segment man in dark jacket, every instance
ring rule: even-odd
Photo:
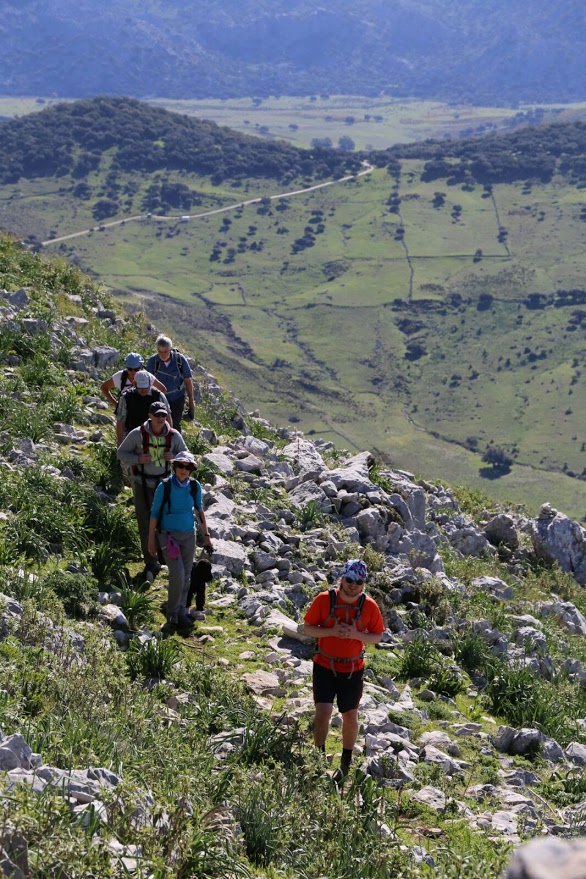
[[[164,393],[152,387],[150,375],[146,371],[142,370],[135,375],[135,386],[121,395],[116,414],[117,421],[116,425],[117,441],[118,447],[122,442],[123,438],[133,430],[148,420],[149,412],[152,403],[156,402],[163,405],[167,413],[167,419],[169,426],[173,426],[169,404]]]

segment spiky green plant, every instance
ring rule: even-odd
[[[126,618],[130,629],[137,629],[143,626],[146,626],[153,622],[155,601],[154,597],[144,592],[138,591],[128,588],[123,588],[121,592],[121,600],[120,607]]]
[[[171,639],[153,638],[142,644],[137,638],[132,640],[125,655],[131,677],[135,679],[140,676],[165,679],[171,676],[175,667],[180,661],[179,649],[177,643]]]

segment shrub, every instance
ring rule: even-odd
[[[326,515],[316,500],[312,500],[297,510],[296,517],[296,525],[301,529],[316,527],[323,525],[326,519]]]
[[[127,555],[120,550],[115,548],[108,543],[101,543],[96,546],[91,562],[92,572],[100,588],[104,588],[112,586],[123,586],[126,582],[126,573],[124,567],[124,562]]]
[[[436,648],[428,637],[422,633],[417,633],[413,641],[407,644],[404,650],[400,665],[399,673],[401,678],[408,679],[414,677],[427,677],[433,670],[436,664],[441,663],[441,656]]]
[[[538,728],[545,734],[555,738],[562,744],[566,744],[573,739],[579,740],[581,736],[573,718],[582,716],[586,707],[586,696],[578,687],[566,679],[560,678],[550,681],[539,678],[531,668],[525,666],[509,664],[501,661],[494,661],[487,671],[489,679],[482,696],[491,712],[505,719],[511,726],[520,727],[526,726]]]
[[[71,616],[78,618],[85,618],[96,609],[98,588],[96,580],[90,574],[75,573],[59,570],[55,570],[42,578],[43,587],[52,590],[61,600],[66,613]]]
[[[194,436],[189,436],[184,433],[184,440],[189,451],[195,456],[203,455],[209,451],[209,446],[202,437],[200,431]]]
[[[165,678],[169,677],[180,660],[178,644],[170,639],[153,638],[143,644],[137,639],[132,640],[125,655],[131,677],[135,679],[140,676],[156,678]]]
[[[458,668],[452,664],[441,664],[437,663],[433,669],[428,679],[428,686],[435,692],[441,695],[453,697],[459,693],[466,687]]]
[[[453,648],[456,661],[470,674],[484,671],[491,658],[490,650],[485,640],[481,634],[477,633],[470,629],[466,629],[463,633],[456,634],[453,638]]]
[[[192,477],[198,480],[203,485],[209,482],[213,482],[215,475],[221,472],[217,466],[211,462],[206,460],[200,460],[192,473]]]

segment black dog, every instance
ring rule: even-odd
[[[206,558],[200,558],[192,567],[189,590],[186,603],[186,607],[190,607],[195,595],[196,611],[203,611],[205,606],[206,584],[213,580],[211,561]]]

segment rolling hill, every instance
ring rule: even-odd
[[[329,150],[302,151],[272,143],[273,176],[257,176],[267,144],[204,124],[190,128],[170,114],[132,101],[100,99],[50,109],[3,125],[5,152],[0,151],[0,226],[23,237],[32,236],[98,274],[117,294],[140,304],[160,325],[204,359],[249,408],[354,448],[371,447],[398,466],[473,485],[535,508],[547,498],[574,516],[584,516],[584,384],[581,380],[586,304],[582,247],[584,124],[539,126],[507,135],[452,143],[430,142],[369,154],[373,172],[306,193],[280,195],[358,168],[365,156]],[[52,164],[53,149],[43,169],[31,167],[15,181],[15,160],[27,170],[25,145],[34,157],[47,131],[63,132],[59,169]],[[222,172],[168,158],[175,131],[190,131],[190,156],[214,154],[224,159]],[[101,152],[87,135],[102,112],[109,119]],[[482,459],[489,449],[501,451],[515,463],[501,469]],[[86,235],[52,244],[50,239],[92,228]]]

